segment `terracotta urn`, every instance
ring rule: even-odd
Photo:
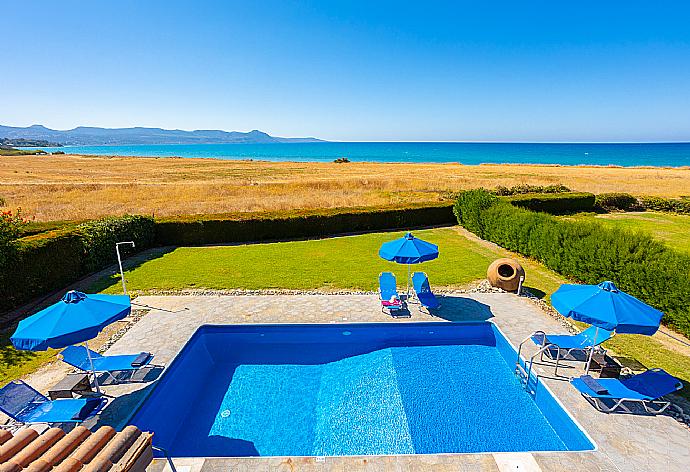
[[[506,290],[504,291],[516,292],[519,286],[521,277],[525,278],[525,271],[518,261],[508,258],[500,258],[491,263],[487,270],[487,278],[492,286]]]

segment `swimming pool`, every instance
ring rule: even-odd
[[[130,423],[154,433],[154,444],[167,450],[173,456],[300,456],[593,450],[593,443],[543,385],[538,386],[534,397],[527,393],[513,373],[516,352],[493,323],[417,323],[274,325],[202,325],[174,360]]]

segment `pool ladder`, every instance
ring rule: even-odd
[[[520,380],[523,386],[531,395],[535,395],[538,382],[539,374],[535,374],[533,382],[532,379],[532,369],[536,356],[543,356],[544,352],[551,348],[559,349],[558,346],[552,343],[545,343],[532,355],[528,361],[521,362],[521,351],[524,344],[532,339],[532,337],[538,334],[544,334],[540,331],[536,331],[521,342],[518,349],[515,370],[515,374]],[[556,364],[556,370],[558,366],[560,355],[557,355]]]

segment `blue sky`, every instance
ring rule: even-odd
[[[314,136],[331,140],[396,141],[690,141],[690,4],[681,1],[473,2],[245,1],[4,1],[0,53],[0,124],[24,126],[36,123],[63,130],[80,125],[115,127],[142,126],[188,129],[263,130],[277,136]]]

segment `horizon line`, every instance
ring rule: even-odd
[[[129,146],[152,146],[175,145],[181,146],[212,145],[221,145],[228,144],[232,145],[259,144],[313,144],[336,143],[379,143],[383,144],[388,143],[433,144],[690,144],[690,140],[670,141],[532,141],[510,140],[506,141],[470,140],[460,140],[456,141],[450,140],[435,141],[427,140],[382,140],[378,141],[374,140],[332,140],[311,137],[303,139],[317,139],[321,142],[292,142],[276,143],[272,142],[266,143],[225,142],[185,143],[134,144],[113,144],[91,145],[63,145],[60,147],[106,147]],[[281,136],[275,136],[284,139],[287,137]],[[302,139],[298,137],[286,139]]]

